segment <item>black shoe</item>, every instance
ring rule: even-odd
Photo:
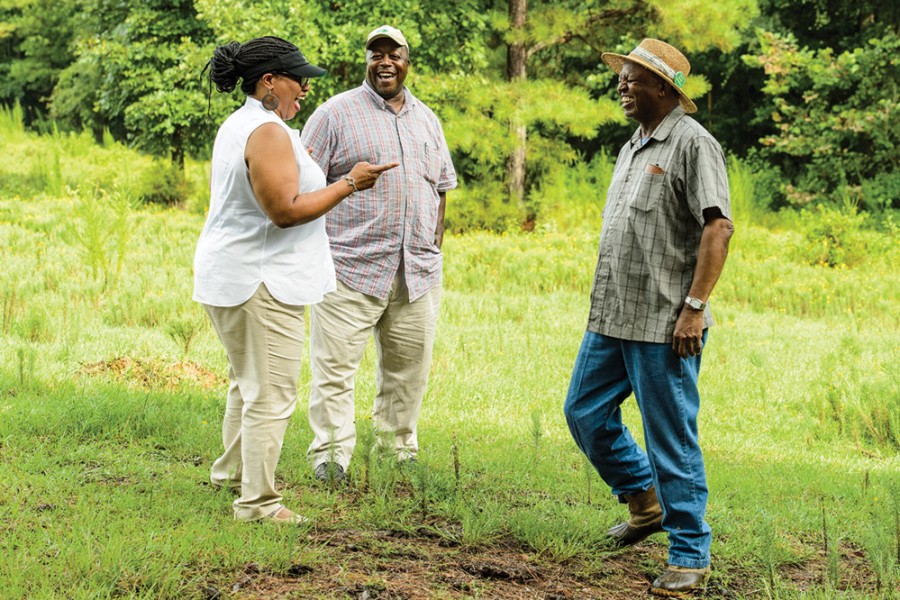
[[[658,577],[651,585],[650,591],[652,595],[668,597],[683,597],[696,591],[701,591],[705,589],[707,580],[710,572],[710,568],[692,569],[669,565],[665,572]]]
[[[320,482],[332,484],[340,484],[346,481],[347,476],[343,467],[339,464],[335,462],[323,462],[315,467],[315,478]]]

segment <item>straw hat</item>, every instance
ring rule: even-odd
[[[628,56],[612,53],[603,53],[600,58],[618,74],[626,60],[637,64],[649,70],[662,78],[671,85],[680,94],[680,104],[687,114],[697,112],[697,107],[694,103],[682,90],[691,68],[689,62],[681,52],[672,46],[662,41],[646,37]]]

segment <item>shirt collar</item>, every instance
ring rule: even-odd
[[[655,139],[662,141],[666,139],[680,119],[686,116],[683,108],[679,105],[674,108],[664,118],[651,134],[649,139]],[[630,141],[631,145],[640,147],[641,135],[640,125],[632,136]]]
[[[386,100],[379,95],[377,93],[367,80],[364,80],[362,86],[365,91],[373,102],[380,108],[393,112],[393,109],[389,105]],[[404,86],[403,91],[405,98],[404,105],[400,112],[401,113],[412,107],[417,101],[408,88]]]
[[[258,108],[266,112],[274,114],[274,111],[266,109],[263,105],[261,101],[251,96],[247,96],[246,99],[245,106],[251,107]]]

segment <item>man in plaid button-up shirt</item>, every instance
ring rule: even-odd
[[[628,56],[604,53],[601,58],[619,74],[618,91],[625,114],[641,125],[618,155],[604,210],[599,253],[587,329],[573,371],[564,410],[573,438],[611,489],[629,509],[630,519],[608,530],[612,546],[632,545],[657,532],[667,531],[669,539],[668,569],[651,584],[650,593],[668,597],[704,587],[709,572],[711,531],[705,519],[708,490],[697,428],[700,399],[697,384],[701,353],[708,327],[714,323],[706,303],[723,268],[732,231],[725,161],[719,143],[698,123],[686,115],[697,108],[681,90],[691,65],[679,51],[662,41],[646,39]],[[633,392],[641,412],[646,451],[639,447],[623,423],[620,406]]]
[[[400,30],[385,25],[371,32],[366,43],[367,77],[361,86],[333,97],[316,110],[304,126],[302,140],[331,183],[345,177],[358,160],[399,162],[400,166],[384,175],[373,189],[354,193],[325,217],[339,288],[311,309],[310,336],[312,375],[309,417],[315,437],[307,453],[319,480],[343,480],[355,443],[353,381],[370,335],[374,335],[379,365],[373,415],[378,432],[390,434],[398,460],[414,459],[417,451],[416,423],[428,376],[441,292],[443,217],[446,191],[456,187],[456,175],[438,118],[403,85],[409,66],[409,47]]]

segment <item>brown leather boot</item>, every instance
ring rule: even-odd
[[[669,565],[666,570],[651,584],[650,593],[657,596],[670,597],[683,597],[696,591],[704,590],[710,573],[710,568],[694,569]]]
[[[662,520],[662,510],[655,491],[655,487],[651,486],[648,490],[634,495],[624,495],[631,517],[627,522],[621,523],[609,529],[607,533],[613,540],[613,545],[620,548],[636,544],[652,534],[663,531],[661,524]]]

